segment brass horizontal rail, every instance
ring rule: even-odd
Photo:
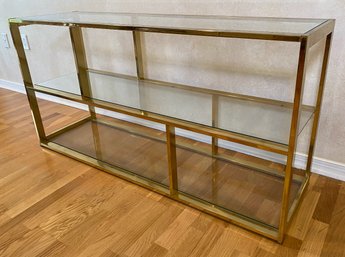
[[[164,124],[199,133],[242,144],[256,148],[280,154],[287,155],[288,151],[288,146],[283,144],[273,142],[253,137],[232,132],[210,127],[206,125],[198,124],[191,122],[165,116],[153,113],[145,112],[137,109],[103,101],[73,94],[36,85],[32,88],[26,88],[30,90],[43,93],[69,100],[89,105],[90,106],[98,107],[109,110],[152,121]]]
[[[116,30],[134,31],[145,32],[159,33],[170,34],[189,35],[200,36],[219,37],[234,38],[251,39],[264,40],[279,41],[296,42],[300,42],[302,38],[301,34],[297,33],[284,33],[262,32],[233,31],[220,30],[204,29],[171,28],[166,27],[154,26],[136,26],[132,25],[110,24],[84,23],[76,22],[50,21],[46,21],[19,19],[9,19],[9,22],[18,24],[19,26],[36,25],[66,26],[72,27],[73,26],[77,26],[83,28],[105,29]]]

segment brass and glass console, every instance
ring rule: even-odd
[[[119,13],[97,13],[74,12],[68,13],[22,18],[9,19],[11,33],[18,56],[25,87],[37,132],[42,146],[71,157],[221,218],[281,242],[309,181],[332,35],[335,21],[324,19],[301,19],[215,16],[159,15]],[[297,45],[297,54],[291,101],[240,93],[208,87],[148,78],[145,56],[148,51],[143,44],[143,38],[148,32],[158,37],[168,35],[182,35],[186,42],[191,38],[228,38],[229,45],[234,40],[242,40],[246,42],[241,49],[245,51],[250,43],[261,42],[277,42]],[[74,72],[41,81],[35,81],[29,68],[28,52],[24,49],[20,33],[28,27],[58,27],[66,31],[76,67]],[[136,76],[91,68],[85,45],[85,30],[122,31],[130,34],[132,41],[129,45],[135,58]],[[81,104],[86,116],[51,133],[47,133],[37,94],[46,94],[61,100]],[[305,104],[302,100],[310,50],[321,41],[322,51],[314,104]],[[296,148],[299,137],[308,126],[309,130],[304,169],[295,165]],[[41,49],[40,53],[43,57],[47,50],[53,51],[57,43]],[[125,122],[120,117],[127,117]]]

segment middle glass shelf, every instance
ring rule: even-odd
[[[292,103],[237,94],[221,91],[178,84],[147,79],[139,80],[133,76],[93,70],[88,70],[92,99],[94,99],[136,109],[146,113],[153,113],[215,128],[275,143],[288,145],[290,125],[292,113]],[[44,87],[61,91],[77,95],[81,95],[79,87],[78,76],[76,72],[65,76],[60,77],[41,83],[37,83],[34,88]],[[299,134],[314,115],[314,107],[303,105],[300,117]]]

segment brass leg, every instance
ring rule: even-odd
[[[320,112],[321,108],[321,104],[323,96],[324,86],[326,76],[328,60],[330,47],[332,39],[332,33],[331,33],[327,35],[324,51],[323,59],[322,68],[319,85],[318,93],[315,111],[314,114],[314,119],[312,129],[308,154],[307,166],[306,167],[307,176],[310,176],[312,162],[314,150],[315,142],[317,134]]]
[[[91,98],[92,96],[91,86],[87,70],[88,68],[87,62],[84,45],[83,39],[82,30],[80,27],[76,26],[69,27],[69,28],[71,40],[75,58],[76,68],[78,73],[78,77],[80,89],[82,97],[84,97]],[[90,106],[89,107],[90,114],[93,120],[94,119],[96,118],[95,109],[94,107]]]
[[[39,109],[37,100],[35,92],[32,90],[28,90],[28,88],[33,88],[33,84],[31,76],[26,57],[21,38],[20,34],[19,25],[11,23],[10,25],[10,29],[12,37],[19,59],[19,63],[21,71],[26,92],[34,122],[37,134],[41,142],[46,142],[47,138],[45,132],[41,116]]]
[[[305,75],[306,61],[307,57],[308,43],[306,39],[303,39],[300,44],[299,61],[296,82],[294,100],[293,106],[293,110],[291,122],[289,142],[287,160],[285,171],[285,176],[283,192],[282,199],[282,203],[280,219],[279,228],[279,234],[278,241],[282,242],[286,230],[289,208],[289,202],[290,190],[292,178],[292,174],[294,155],[295,151],[298,132],[298,128],[300,112],[301,104],[303,96],[303,90]]]
[[[177,168],[176,149],[175,130],[174,126],[166,125],[167,146],[168,161],[169,169],[170,194],[172,195],[176,195],[178,189],[177,172]]]
[[[218,163],[217,159],[213,159],[212,168],[212,198],[214,203],[217,199],[217,190],[218,170]],[[212,127],[216,127],[218,126],[218,122],[219,100],[219,96],[217,95],[212,95]],[[216,156],[218,153],[218,138],[216,137],[212,137],[212,141],[211,145],[212,149],[212,156]]]
[[[212,95],[212,127],[217,127],[218,125],[218,115],[219,103],[219,99],[218,95]],[[212,137],[212,155],[217,155],[218,151],[218,138],[214,137]]]
[[[98,125],[96,121],[92,121],[91,127],[92,125],[93,138],[94,144],[97,160],[103,160],[102,152],[101,141]]]
[[[219,172],[219,168],[218,161],[217,159],[213,159],[212,166],[212,199],[213,203],[216,203],[218,199],[218,184],[217,186]]]

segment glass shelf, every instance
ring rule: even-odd
[[[98,100],[132,108],[145,112],[153,113],[224,130],[285,145],[288,144],[290,126],[292,111],[292,105],[289,103],[254,97],[250,97],[219,91],[163,82],[148,80],[142,80],[138,81],[135,77],[117,74],[102,74],[98,72],[88,71],[92,94],[92,98]],[[80,95],[78,79],[77,74],[70,74],[49,81],[37,84],[40,86],[70,93]],[[313,116],[314,110],[311,106],[303,106],[300,118],[299,134]],[[212,107],[214,103],[214,95],[218,98],[217,102],[218,110],[216,114],[212,112]],[[213,119],[217,119],[216,125],[211,123]]]
[[[274,174],[264,173],[260,171],[230,162],[210,155],[206,155],[177,143],[177,162],[178,192],[194,197],[222,209],[268,225],[274,228],[278,228],[284,180],[284,176],[279,177]],[[165,133],[161,131],[133,124],[122,124],[125,122],[112,119],[111,125],[100,117],[93,121],[88,121],[51,138],[51,142],[98,160],[114,167],[124,169],[128,172],[152,181],[166,188],[169,186],[168,163],[166,150]],[[304,181],[293,180],[291,189],[290,202],[295,200]],[[199,142],[190,140],[190,146]],[[178,141],[186,138],[178,136]],[[132,132],[134,126],[136,133]],[[245,156],[252,159],[253,157]]]
[[[10,19],[10,22],[16,23],[20,23],[24,22],[29,23],[61,25],[72,24],[87,25],[107,25],[131,29],[136,28],[180,30],[214,32],[227,32],[252,33],[278,35],[301,36],[316,28],[328,20],[324,19],[311,19],[281,18],[247,17],[225,16],[172,15],[126,13],[113,13],[91,12],[71,12],[65,13],[37,16]]]

